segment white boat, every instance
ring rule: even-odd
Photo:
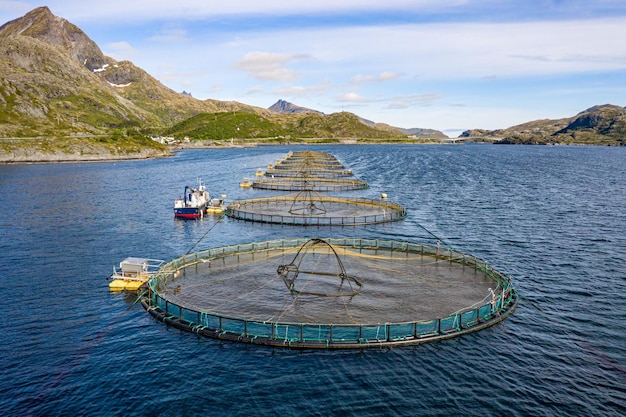
[[[201,218],[203,217],[210,200],[210,196],[206,188],[202,183],[201,179],[198,178],[198,187],[194,188],[189,186],[185,186],[183,197],[175,198],[174,205],[174,214],[176,218],[190,219]]]
[[[136,290],[153,276],[166,261],[161,260],[135,257],[129,257],[120,262],[119,267],[113,266],[113,274],[108,278],[110,279],[109,288],[114,291],[128,290],[132,291]]]

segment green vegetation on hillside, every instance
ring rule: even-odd
[[[222,112],[211,114],[204,113],[194,116],[183,121],[164,131],[164,136],[173,136],[178,138],[189,136],[191,141],[200,140],[228,140],[232,138],[263,138],[284,136],[289,134],[280,125],[260,115],[246,112]]]
[[[356,115],[346,112],[341,112],[328,115],[309,113],[305,114],[290,124],[288,128],[291,134],[295,136],[306,137],[350,138],[387,138],[401,136],[399,133],[395,135],[387,131],[380,130],[362,123]]]
[[[206,140],[222,141],[234,138],[262,139],[269,138],[277,138],[295,140],[299,138],[317,138],[336,142],[342,138],[370,138],[375,139],[394,138],[394,134],[365,125],[353,114],[344,112],[327,115],[311,113],[305,114],[275,115],[270,118],[258,114],[238,111],[240,112],[224,112],[209,114],[205,113],[194,116],[183,121],[164,131],[162,135],[180,138],[188,136],[191,141]]]

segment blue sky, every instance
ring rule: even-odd
[[[407,128],[414,127],[438,129],[452,137],[469,128],[500,129],[533,120],[568,117],[597,104],[626,105],[626,2],[622,0],[516,0],[322,0],[310,1],[288,0],[174,1],[158,0],[109,0],[95,3],[82,0],[51,0],[46,3],[0,0],[0,22],[4,23],[42,5],[81,28],[108,55],[117,60],[130,60],[175,91],[187,91],[199,99],[231,100],[266,108],[280,99],[328,113],[345,110],[374,121]]]

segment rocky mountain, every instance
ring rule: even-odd
[[[52,14],[48,7],[40,7],[0,27],[0,123],[0,137],[49,136],[81,136],[111,134],[111,129],[149,130],[154,132],[199,113],[225,111],[247,111],[264,114],[267,110],[239,103],[195,99],[188,94],[177,93],[163,85],[143,70],[127,61],[119,62],[103,55],[99,47],[80,29],[67,21]]]
[[[235,111],[246,111],[259,114],[270,114],[267,110],[236,102],[212,100],[199,100],[194,98],[188,93],[178,93],[165,86],[149,74],[129,61],[122,61],[106,67],[96,73],[98,77],[114,90],[116,94],[130,101],[139,107],[155,115],[159,120],[160,126],[165,127],[181,121],[200,113],[209,113]]]
[[[361,123],[374,128],[388,133],[393,136],[414,136],[423,138],[442,139],[448,139],[448,136],[437,130],[416,128],[407,129],[395,127],[383,123],[379,123],[366,119],[357,116]],[[320,111],[296,105],[281,99],[267,109],[280,114],[291,114],[295,113],[302,114],[309,114],[311,113],[324,115],[324,113]]]
[[[45,43],[58,46],[65,50],[71,57],[92,71],[102,67],[111,61],[104,56],[97,44],[87,37],[82,30],[64,19],[53,15],[49,9],[45,6],[33,10],[21,18],[8,22],[0,27],[0,37],[5,37],[13,35],[20,35],[39,40]]]
[[[626,146],[626,108],[609,104],[592,107],[581,112],[574,116],[566,118],[553,120],[549,119],[539,120],[529,122],[504,129],[490,131],[490,130],[477,129],[465,131],[460,137],[471,139],[484,139],[502,144],[589,144],[619,146]]]
[[[323,114],[322,112],[304,107],[298,106],[289,102],[279,99],[278,101],[268,108],[270,110],[280,114],[303,113],[314,113]]]
[[[66,50],[60,46],[26,36],[2,36],[0,40],[0,120],[0,136],[29,136],[48,135],[56,132],[62,135],[81,134],[97,134],[106,131],[106,127],[159,123],[155,116],[116,94],[112,88],[102,83],[98,76],[87,69],[75,59],[69,59]]]
[[[436,139],[448,139],[449,137],[442,132],[437,130],[432,129],[416,128],[409,128],[407,129],[403,128],[399,128],[400,131],[407,136],[411,135],[419,137],[426,137]]]

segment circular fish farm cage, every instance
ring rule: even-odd
[[[382,199],[378,200],[359,198],[337,197],[326,195],[313,191],[306,190],[286,195],[232,201],[224,214],[234,219],[267,223],[306,226],[350,226],[383,223],[403,220],[407,215],[406,210],[399,204]]]
[[[365,181],[354,178],[347,179],[335,178],[327,178],[317,177],[305,172],[300,172],[297,176],[291,177],[280,177],[276,178],[266,177],[254,181],[252,187],[258,189],[281,191],[298,191],[309,190],[323,192],[337,192],[367,189],[369,184]]]
[[[484,261],[470,255],[434,246],[397,241],[348,238],[344,239],[284,239],[207,249],[172,260],[150,279],[140,302],[152,316],[173,327],[212,338],[252,344],[305,349],[357,349],[411,345],[446,339],[477,331],[500,322],[513,312],[518,303],[518,296],[509,277],[493,269]]]
[[[305,161],[313,161],[320,164],[336,165],[340,163],[335,156],[330,153],[321,151],[304,150],[300,151],[290,151],[286,156],[281,159],[281,163],[293,163]]]
[[[291,169],[281,167],[280,169],[276,168],[266,170],[264,174],[266,177],[273,178],[278,177],[282,178],[287,177],[297,177],[306,173],[307,174],[313,177],[320,178],[333,178],[352,177],[354,173],[349,169],[342,169],[338,170],[334,169],[318,168],[309,168],[305,169],[298,167]]]
[[[282,169],[295,169],[301,167],[322,168],[332,170],[340,170],[345,169],[345,166],[333,156],[327,153],[328,157],[321,158],[313,155],[308,157],[297,158],[292,155],[284,158],[278,161],[274,168],[279,170]]]
[[[320,170],[332,172],[338,172],[342,173],[346,171],[346,167],[338,162],[333,164],[331,163],[322,163],[310,161],[284,161],[273,166],[273,171],[278,173],[286,171],[296,172],[303,171],[307,172],[315,170]]]
[[[270,173],[291,172],[299,172],[303,171],[308,172],[314,170],[345,172],[347,171],[344,166],[334,155],[326,152],[317,152],[307,151],[290,152],[284,157],[276,161],[276,163],[268,165],[268,169]]]
[[[328,192],[333,192],[357,190],[369,188],[367,182],[353,177],[353,173],[342,164],[331,154],[324,152],[301,151],[297,152],[291,152],[281,159],[276,161],[276,165],[269,165],[263,177],[253,182],[252,188],[281,191],[297,191],[308,190]]]

